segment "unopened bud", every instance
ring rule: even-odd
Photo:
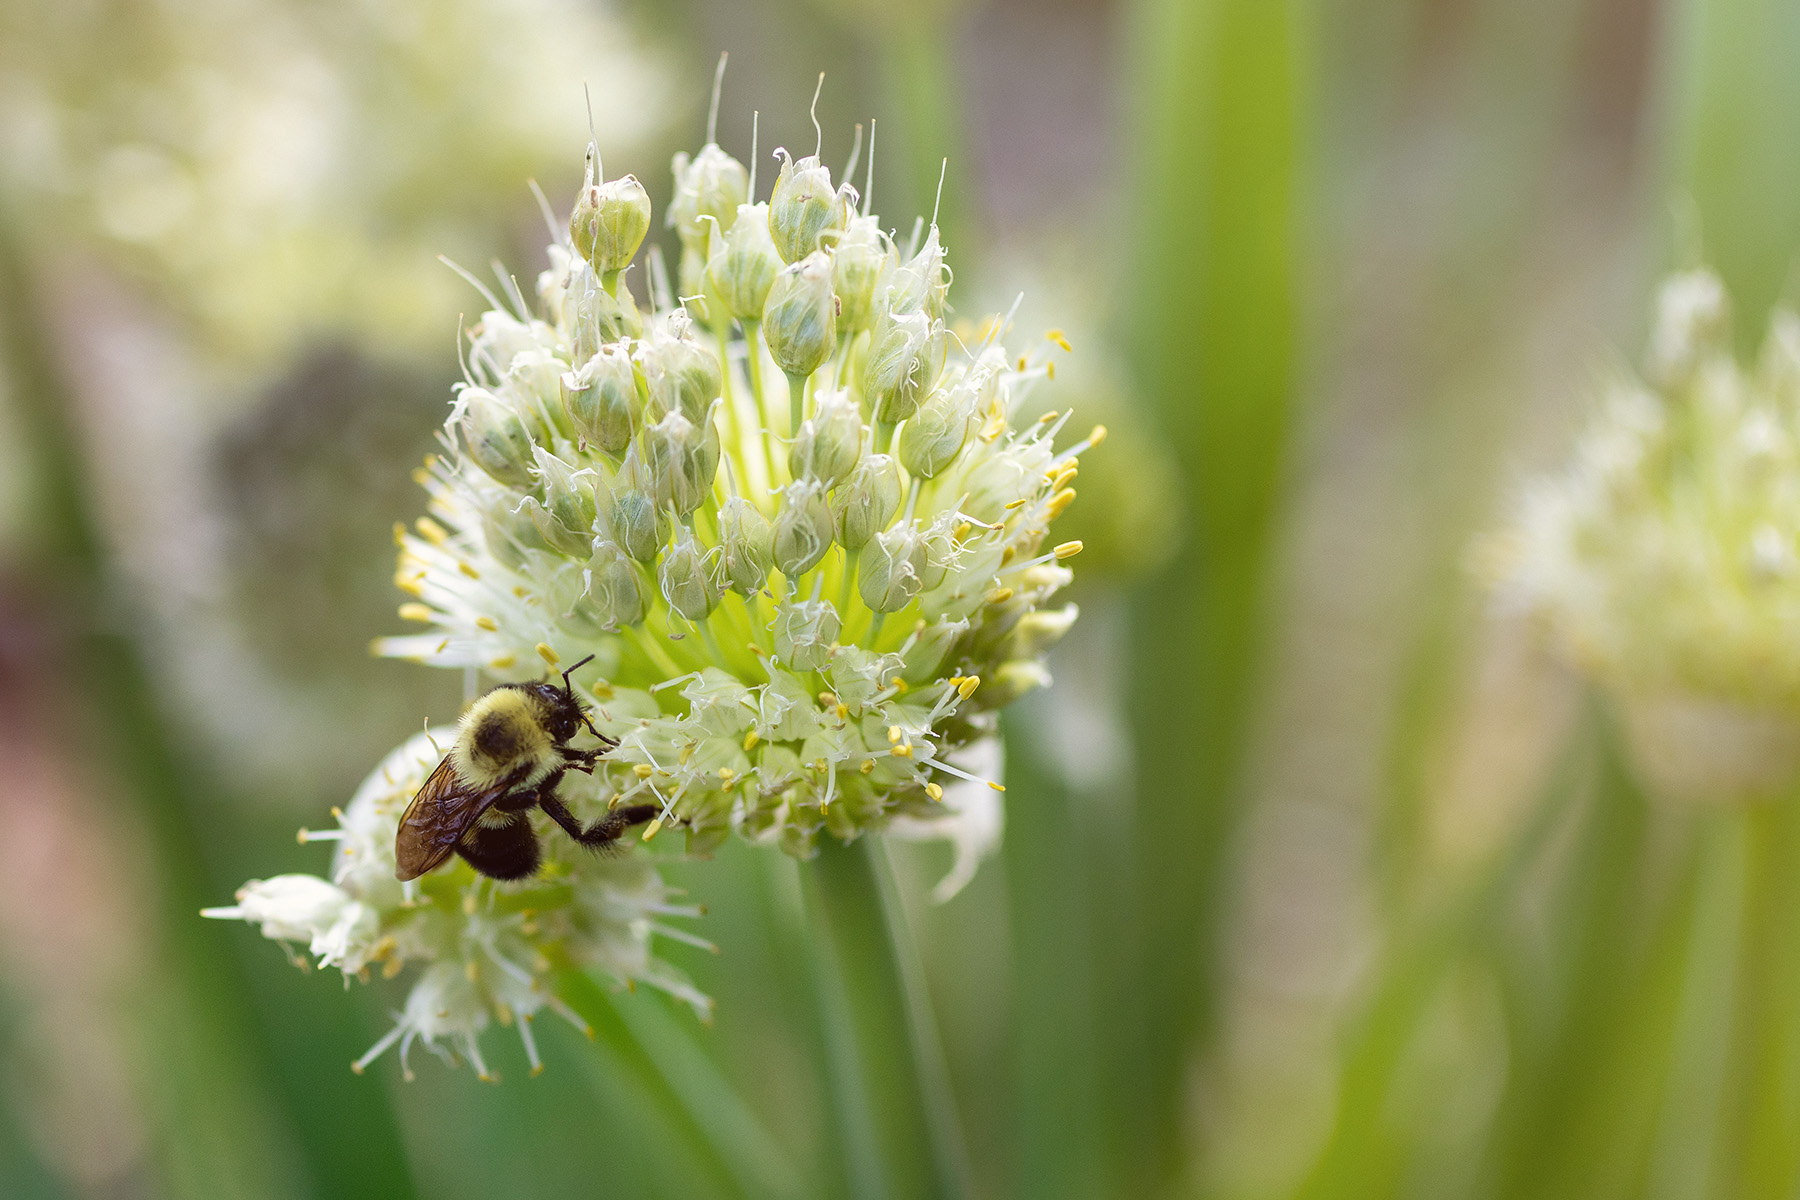
[[[692,532],[684,526],[677,526],[674,542],[663,551],[658,563],[658,579],[663,595],[673,610],[692,621],[703,621],[719,600],[709,572],[705,554]]]
[[[763,587],[772,564],[773,531],[771,525],[754,504],[740,496],[730,496],[721,509],[719,518],[720,542],[717,563],[719,585],[748,597]]]
[[[634,446],[627,454],[625,469],[611,490],[606,507],[606,523],[613,539],[636,561],[647,563],[654,560],[663,541],[665,514],[655,500]]]
[[[935,677],[949,652],[969,626],[967,619],[941,619],[918,630],[903,646],[901,652],[904,664],[902,677],[910,684],[917,685]]]
[[[621,345],[607,345],[595,354],[579,368],[562,376],[562,399],[565,412],[575,432],[589,443],[616,457],[624,452],[641,417],[641,401],[636,389],[630,356]]]
[[[904,607],[922,589],[917,560],[923,551],[920,533],[912,523],[905,522],[878,534],[864,547],[860,558],[857,584],[859,593],[866,604],[875,612],[894,612]]]
[[[1072,603],[1057,609],[1039,609],[1024,613],[1014,627],[1009,652],[1010,658],[1033,659],[1040,657],[1063,638],[1078,616],[1078,607]]]
[[[644,604],[639,575],[621,546],[610,540],[599,540],[594,545],[586,574],[587,604],[594,619],[604,628],[622,628],[642,619]]]
[[[782,165],[770,199],[770,231],[777,249],[784,261],[795,264],[818,250],[825,234],[846,228],[850,215],[849,192],[834,190],[829,171],[816,156],[808,156],[796,162],[783,150],[778,150]]]
[[[847,475],[857,463],[862,443],[863,427],[860,407],[845,390],[819,393],[816,397],[814,414],[802,423],[789,453],[789,468],[796,476],[815,479],[830,489]]]
[[[468,456],[496,481],[514,488],[527,488],[532,484],[533,442],[522,417],[513,407],[489,390],[478,387],[464,387],[459,394],[459,425]]]
[[[735,220],[712,245],[706,273],[708,287],[734,318],[745,322],[761,320],[771,287],[783,265],[769,232],[769,207],[765,204],[740,205]]]
[[[772,549],[775,566],[789,580],[796,579],[818,563],[832,544],[832,524],[823,489],[817,482],[803,480],[791,484],[783,491],[780,509],[773,525]]]
[[[702,248],[706,245],[712,221],[716,221],[721,232],[729,230],[748,194],[748,173],[744,166],[715,143],[709,143],[691,160],[685,152],[676,153],[673,161],[674,189],[667,215],[667,223],[676,229],[683,244]]]
[[[871,217],[853,217],[848,227],[831,249],[834,274],[834,290],[839,300],[838,324],[841,331],[854,334],[869,328],[874,318],[879,289],[887,282],[888,275],[898,266],[898,254],[891,240],[882,232],[878,219]]]
[[[543,490],[545,510],[555,521],[579,540],[579,554],[586,555],[595,517],[595,504],[590,471],[577,471],[561,458],[539,447],[534,450],[536,465],[535,469]]]
[[[678,411],[696,425],[704,421],[712,402],[722,393],[722,373],[716,354],[689,335],[691,324],[681,313],[675,313],[669,336],[660,336],[637,344],[635,360],[644,377],[647,389],[646,420],[654,424],[668,413]]]
[[[870,344],[864,357],[860,379],[861,388],[877,421],[890,426],[911,417],[939,379],[947,351],[947,338],[944,329],[922,313],[880,315],[874,325]]]
[[[861,458],[847,477],[833,492],[831,506],[836,540],[848,550],[860,550],[873,537],[887,527],[898,510],[902,495],[902,485],[895,460],[888,455],[874,454]]]
[[[900,439],[899,458],[910,474],[926,478],[934,477],[953,462],[966,444],[974,421],[974,392],[960,384],[937,388],[907,421]]]
[[[836,335],[836,301],[832,291],[832,268],[830,258],[823,252],[817,252],[781,270],[769,292],[762,316],[762,334],[776,363],[791,377],[805,378],[825,362],[834,347]]]
[[[684,516],[699,506],[711,494],[720,455],[720,441],[716,428],[709,418],[697,425],[678,411],[671,411],[644,431],[642,442],[654,494],[660,506],[673,508],[677,516]]]
[[[840,619],[834,607],[827,601],[794,601],[785,599],[778,607],[772,633],[776,658],[791,670],[818,670],[829,661],[841,629]]]
[[[557,553],[572,558],[585,557],[591,548],[590,537],[563,524],[536,497],[526,496],[520,502],[520,511],[531,523],[544,543]]]
[[[606,344],[628,337],[640,337],[643,331],[642,319],[628,288],[620,288],[616,296],[603,287],[589,264],[584,261],[573,267],[569,285],[563,295],[564,309],[571,332],[571,352],[576,361],[585,361]]]
[[[652,211],[651,201],[644,187],[631,175],[607,182],[594,182],[591,163],[589,173],[570,218],[570,236],[577,253],[592,264],[595,271],[604,279],[628,266],[648,232]]]
[[[893,271],[887,297],[887,310],[897,315],[922,312],[935,321],[942,320],[947,309],[947,295],[951,280],[949,271],[944,261],[944,251],[939,241],[937,227],[933,225],[921,249],[910,259]]]

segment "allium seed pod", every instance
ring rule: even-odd
[[[512,487],[531,486],[534,462],[532,438],[518,412],[487,388],[465,387],[459,392],[457,411],[452,418],[459,428],[464,449],[470,459],[497,482]]]
[[[590,171],[590,182],[583,187],[570,219],[570,236],[577,253],[604,279],[628,266],[648,232],[652,213],[651,201],[644,187],[631,175],[601,183],[592,183]]]
[[[789,458],[790,469],[798,476],[818,480],[828,489],[833,487],[849,473],[858,460],[864,431],[860,407],[845,390],[818,393],[813,415],[803,422],[795,437]]]
[[[870,342],[863,358],[859,385],[877,421],[891,426],[910,417],[936,383],[944,365],[949,341],[943,328],[921,312],[906,314],[879,314],[873,328]]]
[[[789,376],[804,378],[820,367],[832,353],[836,336],[836,301],[832,291],[832,268],[829,256],[822,252],[816,252],[780,271],[769,293],[762,316],[762,333],[774,360]]]
[[[722,374],[716,354],[690,336],[691,322],[676,313],[668,333],[637,344],[634,361],[643,374],[648,394],[645,410],[646,420],[653,424],[670,412],[680,411],[691,423],[699,424],[704,421],[713,401],[719,397],[722,385]]]
[[[845,229],[850,217],[849,190],[834,190],[829,171],[816,156],[807,156],[796,163],[785,150],[777,150],[782,165],[770,199],[770,231],[777,250],[784,261],[791,264],[799,262],[832,242],[825,235]]]
[[[840,331],[854,335],[868,329],[874,320],[877,299],[891,272],[898,267],[898,254],[890,238],[882,230],[876,217],[853,217],[847,229],[831,248],[834,274],[834,290],[840,302],[838,321]]]
[[[832,492],[831,507],[836,540],[848,550],[857,551],[891,522],[900,505],[902,486],[896,461],[889,455],[872,454],[860,459],[846,479]]]
[[[802,480],[789,485],[782,494],[780,508],[773,524],[772,552],[775,566],[788,580],[794,580],[818,564],[832,544],[832,524],[823,489],[817,482]]]
[[[602,348],[577,370],[562,375],[562,397],[565,414],[577,435],[611,455],[623,455],[642,416],[642,402],[637,391],[630,356],[623,346],[614,344]]]
[[[877,534],[860,555],[857,585],[860,596],[870,609],[879,613],[894,612],[904,607],[922,589],[919,566],[923,553],[923,544],[919,529],[909,521]]]
[[[819,600],[799,601],[788,599],[778,605],[772,632],[776,659],[791,670],[808,671],[821,669],[830,659],[841,628],[841,621],[834,607],[828,602]]]
[[[692,532],[684,526],[677,526],[673,542],[663,550],[658,563],[658,581],[664,598],[672,610],[691,621],[704,621],[718,601],[718,593],[712,581],[706,556]]]
[[[730,496],[720,510],[717,573],[721,589],[727,588],[747,597],[763,588],[773,563],[773,530],[767,518],[749,501],[739,496]]]
[[[711,241],[706,277],[709,292],[720,299],[733,318],[743,322],[761,321],[772,285],[784,265],[770,236],[768,204],[740,205],[735,220],[725,232]]]
[[[748,194],[748,172],[744,166],[715,143],[709,143],[691,160],[684,151],[677,153],[673,160],[674,190],[668,209],[667,223],[676,229],[683,244],[705,247],[712,223],[716,220],[720,232],[728,232]]]

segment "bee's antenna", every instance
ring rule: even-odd
[[[572,688],[570,677],[572,673],[594,659],[596,654],[591,654],[567,668],[561,673],[565,684],[564,691],[572,693]]]

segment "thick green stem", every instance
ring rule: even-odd
[[[817,857],[801,867],[833,1101],[848,1171],[849,1194],[876,1200],[967,1197],[973,1194],[953,1100],[920,965],[881,845],[870,836],[847,847],[825,838]]]

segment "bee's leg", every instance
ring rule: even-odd
[[[657,805],[629,805],[613,809],[585,830],[559,798],[552,793],[540,791],[539,803],[543,810],[577,842],[588,847],[603,847],[615,842],[631,826],[650,820],[660,811]]]
[[[559,748],[569,768],[591,774],[596,763],[606,750],[580,750],[564,746]]]
[[[477,871],[497,880],[512,880],[526,878],[537,871],[540,860],[539,842],[528,818],[520,813],[504,824],[490,825],[478,823],[472,826],[455,847],[457,853]]]

